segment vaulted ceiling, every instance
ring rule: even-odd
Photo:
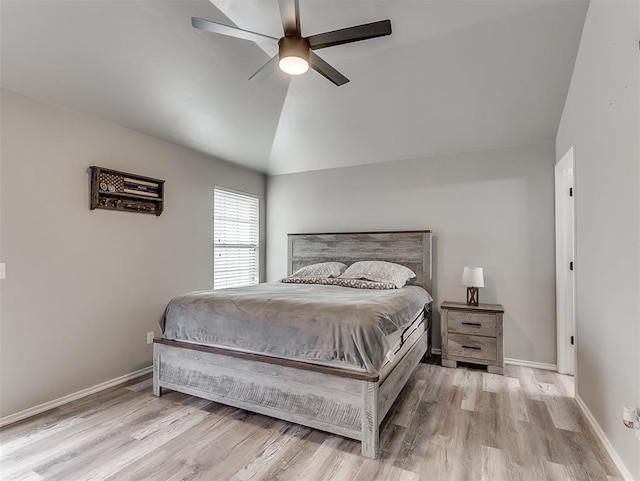
[[[45,1],[3,0],[0,5],[1,51],[1,86],[201,151],[221,159],[272,174],[298,172],[532,143],[554,139],[569,85],[588,2],[584,0],[300,0],[302,34],[307,35],[389,18],[393,29],[391,36],[319,50],[318,54],[349,78],[351,82],[338,88],[313,71],[292,79],[280,74],[260,82],[247,80],[277,49],[193,29],[189,18],[195,16],[278,37],[283,36],[277,0],[125,1]]]

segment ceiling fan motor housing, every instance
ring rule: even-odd
[[[309,61],[309,53],[310,45],[307,39],[297,36],[284,36],[278,41],[279,49],[279,58],[281,60],[287,57],[297,57],[303,59],[307,62]]]

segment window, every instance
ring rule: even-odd
[[[215,186],[214,195],[214,289],[220,289],[253,285],[258,283],[259,275],[259,200],[256,196]]]

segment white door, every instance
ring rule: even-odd
[[[574,205],[575,194],[574,189],[574,148],[572,147],[555,166],[556,230],[556,288],[557,310],[557,352],[558,372],[566,374],[575,375],[576,337],[575,302],[575,269],[579,268],[574,264],[575,246]]]

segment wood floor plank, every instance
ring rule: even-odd
[[[584,438],[584,442],[589,448],[595,458],[600,462],[608,476],[619,480],[620,474],[613,461],[600,441],[597,435],[591,426],[584,417],[580,416],[579,420],[581,436]],[[566,401],[572,403],[578,410],[577,402],[573,399],[569,399]]]
[[[148,378],[150,379],[145,379],[129,386],[125,389],[136,392],[147,391],[151,388],[153,383],[153,378]]]
[[[440,413],[446,411],[446,406],[432,402],[421,402],[411,423],[401,442],[400,446],[394,450],[397,454],[395,456],[394,466],[406,470],[415,470],[415,466],[421,462],[425,450],[424,441],[429,439],[435,431],[435,427]]]
[[[581,434],[570,431],[561,431],[559,434],[566,448],[567,457],[564,463],[574,475],[577,479],[590,479],[605,480],[608,475],[602,463],[597,460],[593,453],[592,449]],[[589,456],[584,455],[589,452]]]
[[[448,480],[446,468],[447,462],[447,438],[439,435],[432,435],[424,440],[423,445],[420,450],[423,461],[411,470],[416,472],[421,480]]]
[[[529,451],[535,453],[535,459],[540,459],[557,463],[567,465],[571,457],[566,445],[562,437],[562,431],[557,429],[553,422],[546,403],[544,401],[532,400],[526,400],[527,408],[532,422],[528,423],[522,423],[521,428],[528,432],[527,437],[530,441]]]
[[[546,404],[554,424],[557,429],[566,430],[577,432],[581,432],[580,420],[582,414],[576,404],[557,394],[552,396],[546,396],[544,400]]]
[[[186,459],[181,457],[173,456],[171,452],[164,449],[163,447],[137,459],[134,463],[130,463],[118,471],[103,479],[110,481],[144,481],[150,479],[157,481],[162,481],[176,477],[177,479],[184,480],[193,479],[188,476],[197,472],[197,467]],[[171,463],[166,462],[167,459],[171,459]]]
[[[399,452],[399,446],[403,443],[406,436],[409,431],[409,428],[390,423],[382,432],[380,439],[381,443],[379,457],[389,464],[394,464],[396,458]]]
[[[256,414],[251,414],[235,429],[228,432],[225,436],[220,438],[211,446],[202,445],[202,449],[193,458],[196,463],[205,467],[192,479],[206,481],[214,479],[229,480],[240,470],[258,457],[268,444],[277,440],[288,430],[307,429],[300,426]],[[243,428],[246,424],[250,425],[250,435]]]
[[[296,443],[301,438],[308,433],[310,429],[302,426],[293,425],[289,425],[291,428],[286,436],[281,436],[275,441],[267,443],[261,454],[240,470],[233,476],[231,481],[248,481],[260,479],[270,468],[274,464],[284,455],[292,443]]]
[[[502,394],[506,397],[506,407],[508,415],[513,418],[520,421],[529,421],[528,414],[525,403],[525,396],[522,391],[519,379],[515,378],[507,377],[507,385],[506,392]]]
[[[542,431],[536,431],[532,432],[532,427],[531,422],[522,421],[508,415],[501,424],[496,438],[500,446],[508,455],[510,462],[514,465],[530,467],[547,459],[541,454],[538,456],[532,456],[532,452],[543,453],[545,443],[549,443],[542,436]],[[535,423],[538,421],[534,420],[532,422]]]
[[[569,470],[568,466],[547,461],[545,464],[545,474],[547,481],[567,481],[575,479],[572,474]]]
[[[158,425],[162,427],[152,436],[146,436],[140,439],[133,437],[138,431],[136,424],[144,420],[143,426],[152,422],[154,418],[149,418],[146,410],[141,410],[137,417],[132,416],[128,418],[129,424],[104,431],[104,436],[92,441],[90,445],[83,447],[81,451],[76,450],[72,454],[78,465],[73,467],[66,462],[67,456],[57,458],[55,462],[42,465],[37,467],[35,471],[47,478],[68,479],[75,477],[86,480],[105,479],[126,466],[136,461],[143,456],[161,447],[168,441],[201,422],[207,415],[207,411],[200,411],[193,409],[187,410],[183,409],[174,413],[172,417],[163,412],[157,418]],[[111,462],[105,463],[101,460],[105,457],[111,458]]]
[[[302,437],[298,443],[281,456],[279,460],[270,467],[268,471],[263,474],[262,481],[274,481],[283,479],[289,474],[296,470],[309,459],[327,437],[327,434],[316,430],[312,430]],[[360,449],[359,444],[356,449]]]
[[[184,473],[185,469],[190,470],[192,479],[207,467],[197,462],[197,457],[203,452],[209,452],[214,449],[218,439],[227,437],[228,433],[238,429],[249,414],[235,409],[214,403],[205,409],[210,414],[204,420],[189,430],[177,436],[167,443],[160,449],[139,459],[135,463],[131,463],[107,478],[110,481],[129,480],[134,481],[171,479],[179,473]],[[166,459],[171,459],[172,463],[166,463]],[[242,414],[244,417],[238,418],[237,414]]]
[[[479,416],[477,428],[480,441],[483,446],[506,450],[507,446],[506,440],[509,432],[509,427],[504,412],[506,408],[504,399],[500,394],[491,392],[483,391],[479,403],[479,411],[481,415]]]
[[[444,368],[432,362],[419,365],[382,424],[380,458],[376,460],[361,457],[359,442],[171,391],[159,398],[152,396],[150,376],[87,397],[38,416],[0,429],[0,477],[4,480],[47,481],[96,480],[121,481],[411,481],[427,480],[432,481],[614,481],[622,478],[572,397],[572,378],[520,366],[507,366],[504,377],[468,366],[457,369]]]
[[[44,480],[44,478],[38,474],[31,471],[29,471],[14,478],[4,477],[4,473],[2,479],[5,481],[40,481]]]
[[[408,427],[415,414],[427,386],[427,381],[423,380],[417,380],[414,384],[406,386],[405,389],[409,388],[407,392],[403,390],[402,396],[399,396],[400,401],[399,405],[393,414],[392,423],[399,426]]]
[[[360,454],[348,449],[343,449],[346,444],[353,442],[344,440],[338,447],[338,453],[328,458],[319,468],[316,473],[309,473],[305,479],[309,481],[351,481],[356,475],[365,459]]]
[[[328,459],[335,454],[338,446],[341,442],[341,438],[334,435],[329,435],[326,439],[315,451],[308,459],[299,463],[292,469],[282,474],[282,476],[278,479],[290,481],[295,481],[300,479],[304,479],[308,476],[313,476]]]
[[[459,385],[463,390],[463,395],[460,408],[464,410],[477,411],[477,404],[483,390],[482,372],[477,371],[465,370],[465,375],[461,380]]]
[[[523,392],[528,399],[537,400],[543,400],[544,396],[541,389],[539,382],[534,373],[534,369],[520,366],[521,367],[517,367],[518,374],[517,378],[519,379]]]
[[[554,385],[558,382],[557,381],[558,377],[555,371],[540,369],[533,369],[532,372],[535,378],[541,383],[546,383]]]
[[[130,399],[137,401],[136,396],[128,391],[116,388],[112,388],[51,410],[13,424],[0,429],[0,444],[4,444],[16,439],[33,434],[35,431],[44,429],[48,426],[56,424],[71,417],[81,418],[85,419],[91,416],[83,407],[90,406],[94,406],[94,411],[103,412],[111,407]],[[104,408],[99,410],[95,408],[99,403]],[[104,398],[99,396],[104,394]],[[72,409],[71,406],[78,407]]]
[[[66,463],[70,453],[79,452],[90,446],[99,439],[106,439],[105,433],[111,425],[119,424],[121,418],[150,400],[146,398],[130,397],[104,411],[99,415],[93,415],[86,419],[82,423],[74,424],[61,431],[29,444],[22,448],[0,458],[0,463],[3,467],[3,476],[16,475],[21,472],[36,470],[37,467],[51,463],[60,458]]]
[[[2,443],[0,447],[0,457],[4,458],[15,451],[36,442],[44,439],[55,434],[62,432],[85,421],[81,418],[72,416],[67,418],[63,418],[57,422],[44,424],[42,427],[35,426],[34,429],[23,436],[15,438],[10,441]]]
[[[514,477],[508,457],[504,451],[486,446],[482,446],[482,481],[512,481]]]
[[[575,398],[575,387],[574,380],[573,376],[561,375],[556,375],[556,387],[557,385],[561,396],[567,398]]]
[[[419,481],[420,479],[419,475],[415,473],[397,468],[388,464],[380,464],[373,460],[365,459],[353,481],[369,481],[373,480],[380,481]]]

